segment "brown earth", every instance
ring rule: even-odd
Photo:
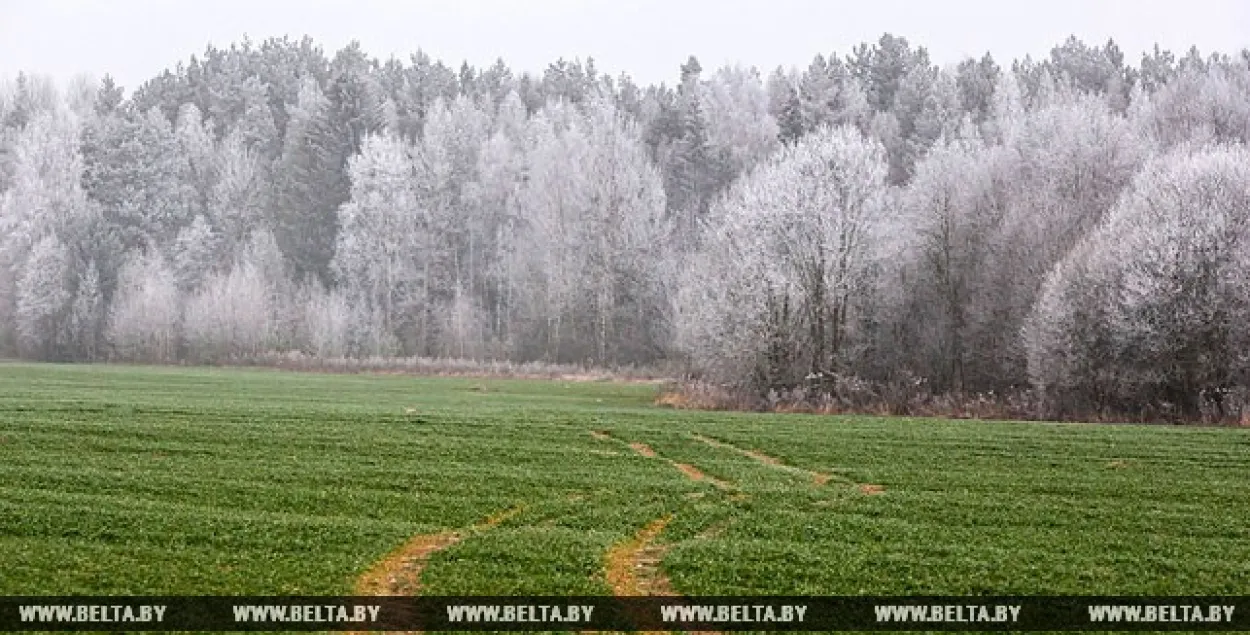
[[[696,481],[706,481],[721,489],[727,489],[731,487],[730,483],[710,476],[704,473],[696,467],[692,465],[673,461],[673,465],[690,479]]]
[[[399,595],[417,595],[420,590],[420,575],[432,553],[451,547],[469,534],[489,529],[520,512],[521,508],[517,507],[496,513],[471,527],[467,532],[451,531],[417,535],[379,561],[358,579],[355,588],[356,595],[392,596]]]
[[[660,456],[649,445],[639,442],[632,442],[628,445],[640,455],[649,458],[663,458],[692,480],[701,482],[706,481],[721,489],[728,489],[732,487],[731,483],[709,476],[694,466],[689,464],[677,462]]]
[[[629,444],[631,448],[635,450],[639,454],[644,457],[653,458],[657,457],[656,452],[646,444],[638,442],[634,442]]]
[[[463,537],[457,532],[448,531],[439,533],[418,535],[377,563],[368,571],[358,579],[355,590],[357,595],[416,595],[420,589],[419,577],[430,555],[435,552],[449,547],[460,541]]]
[[[778,458],[766,454],[757,450],[742,448],[701,435],[693,434],[693,438],[713,447],[731,450],[767,465],[807,474],[817,486],[821,486],[828,483],[833,479],[832,475],[820,472],[788,465]]]
[[[677,596],[668,578],[658,569],[665,550],[663,546],[654,543],[672,519],[670,514],[651,522],[632,537],[611,547],[607,553],[604,572],[605,580],[616,596]]]

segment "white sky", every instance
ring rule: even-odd
[[[638,83],[674,82],[687,55],[695,54],[706,69],[735,61],[769,70],[777,66],[806,65],[816,53],[847,52],[858,42],[875,40],[886,30],[928,48],[935,62],[946,64],[990,51],[1000,63],[1028,54],[1041,58],[1072,33],[1093,45],[1114,37],[1132,63],[1156,42],[1179,54],[1196,44],[1204,52],[1235,52],[1250,45],[1250,0],[855,0],[412,0],[402,1],[364,0],[0,0],[0,77],[15,75],[20,70],[50,74],[62,81],[82,71],[98,76],[108,71],[128,90],[212,43],[223,47],[247,34],[257,43],[272,35],[312,36],[329,55],[354,38],[367,52],[384,59],[394,54],[405,60],[419,48],[457,68],[464,59],[481,68],[502,56],[514,71],[540,71],[557,58],[593,57],[599,69],[615,75],[626,70]]]

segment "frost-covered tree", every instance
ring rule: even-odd
[[[94,113],[100,87],[100,83],[91,75],[83,73],[78,73],[71,77],[66,84],[62,101],[68,109],[78,117],[87,117]]]
[[[8,251],[26,249],[50,231],[66,231],[86,214],[87,204],[80,181],[83,163],[78,144],[80,120],[68,110],[58,109],[40,115],[31,121],[16,138],[13,153],[14,168],[13,185],[0,211],[0,248]]]
[[[1220,416],[1243,414],[1227,411],[1226,397],[1238,393],[1244,403],[1250,387],[1250,284],[1245,275],[1250,259],[1250,156],[1242,147],[1197,150],[1183,149],[1151,161],[1134,180],[1105,223],[1053,271],[1024,331],[1032,383],[1059,408],[1108,407],[1126,412],[1145,408],[1170,409],[1172,414],[1194,417],[1211,408]]]
[[[1104,47],[1088,46],[1074,36],[1070,36],[1062,45],[1053,48],[1046,63],[1053,76],[1064,84],[1070,86],[1078,92],[1101,95],[1105,95],[1112,108],[1122,113],[1129,88],[1124,66],[1123,54],[1115,43],[1109,40]]]
[[[68,319],[67,334],[69,339],[70,355],[77,359],[88,360],[96,360],[99,355],[106,315],[104,301],[98,268],[94,261],[88,261],[78,273],[75,292]]]
[[[813,131],[823,126],[853,125],[865,131],[872,114],[863,82],[852,74],[851,68],[835,55],[831,55],[826,63],[818,54],[799,82],[799,91],[805,131]]]
[[[156,108],[143,115],[101,118],[85,128],[82,146],[84,163],[82,185],[92,200],[99,204],[108,223],[117,230],[128,248],[167,248],[180,229],[191,221],[196,211],[196,192],[191,176],[191,165],[170,122]]]
[[[303,334],[305,352],[321,359],[342,357],[348,355],[352,325],[350,306],[346,297],[342,292],[335,290],[328,290],[313,281],[301,295],[303,299],[303,323],[300,330]]]
[[[1101,251],[1097,240],[1086,239],[1056,265],[1046,280],[1031,313],[1023,325],[1021,336],[1026,352],[1031,385],[1044,400],[1051,415],[1074,416],[1093,413],[1118,403],[1115,352],[1108,312],[1110,305],[1109,298],[1115,298],[1114,264],[1108,261],[1109,254]]]
[[[711,203],[720,187],[719,181],[724,169],[721,165],[723,157],[710,146],[701,85],[702,68],[697,59],[692,56],[681,67],[681,80],[675,92],[665,92],[655,123],[655,156],[665,179],[665,193],[670,216],[674,221],[675,240],[678,249],[689,249],[697,239],[697,227],[705,216]]]
[[[549,104],[531,121],[523,167],[525,178],[515,197],[520,239],[510,253],[515,262],[509,271],[519,291],[509,297],[509,309],[515,317],[520,357],[567,361],[623,362],[653,356],[664,336],[660,268],[666,239],[663,182],[648,157],[641,131],[605,96],[589,98],[582,111],[557,101]]]
[[[958,63],[955,79],[963,111],[971,116],[974,122],[979,124],[985,121],[990,115],[993,107],[995,91],[1003,74],[1001,69],[988,52],[978,60],[968,58]]]
[[[941,141],[920,164],[901,201],[902,214],[909,246],[902,303],[898,317],[907,345],[895,348],[892,355],[894,363],[910,364],[912,371],[930,379],[937,390],[964,391],[968,359],[967,328],[972,312],[978,310],[975,288],[982,276],[992,228],[996,220],[989,196],[991,185],[986,159],[994,150],[986,147],[969,123],[962,135]]]
[[[114,356],[118,359],[132,361],[167,362],[175,360],[179,341],[179,325],[182,308],[174,274],[162,256],[154,252],[146,255],[134,254],[122,267],[109,315],[107,335]]]
[[[242,261],[227,273],[218,273],[208,276],[198,291],[187,299],[183,330],[189,356],[197,360],[210,362],[254,359],[266,352],[266,347],[272,343],[272,330],[269,282],[264,279],[262,271],[252,262]]]
[[[1139,118],[1149,134],[1164,148],[1171,148],[1185,143],[1228,142],[1250,143],[1250,63],[1214,65],[1208,71],[1192,68],[1181,73],[1149,98],[1149,104],[1140,109]]]
[[[525,122],[523,117],[518,121],[513,121],[502,126],[485,142],[478,155],[477,180],[470,184],[466,195],[470,200],[469,205],[479,213],[481,240],[477,248],[479,301],[484,315],[486,337],[493,355],[506,355],[512,346],[513,324],[521,280],[520,261],[521,233],[523,225],[518,198],[525,167]],[[512,93],[505,101],[500,111],[515,99],[520,100]]]
[[[70,306],[73,296],[71,288],[72,276],[70,256],[66,247],[52,234],[35,244],[26,260],[17,287],[17,302],[15,320],[19,351],[26,355],[41,359],[55,359],[61,357],[64,349]]]
[[[420,335],[420,318],[429,303],[428,272],[423,265],[421,252],[434,247],[428,235],[428,213],[421,205],[412,147],[394,136],[373,135],[365,140],[361,153],[350,161],[349,170],[352,186],[351,199],[340,208],[338,243],[333,267],[338,281],[359,315],[369,318],[357,327],[363,341],[380,342],[401,336],[410,341]],[[379,350],[361,350],[366,354],[384,354]],[[364,333],[368,329],[380,329],[380,333]]]
[[[171,264],[180,293],[185,295],[194,292],[205,278],[211,274],[219,260],[219,239],[207,220],[202,216],[196,216],[191,223],[180,231],[172,246]]]
[[[900,139],[897,152],[891,152],[892,183],[904,183],[910,179],[914,171],[915,163],[921,159],[931,146],[943,137],[953,136],[960,126],[962,116],[956,79],[950,74],[934,67],[916,65],[904,76],[895,95],[892,112],[899,124],[898,132]]]
[[[907,39],[886,33],[875,43],[870,45],[865,43],[855,47],[848,61],[852,73],[865,87],[869,103],[874,110],[881,112],[890,109],[894,102],[896,94],[909,71],[918,66],[929,66],[929,55],[923,47],[912,48]]]
[[[428,213],[427,231],[438,240],[429,241],[425,253],[431,277],[430,296],[433,304],[447,306],[455,296],[455,289],[463,288],[475,296],[480,292],[482,263],[489,248],[488,219],[483,216],[483,211],[472,199],[472,184],[476,181],[480,152],[489,134],[490,118],[472,101],[463,96],[449,103],[437,100],[426,118],[420,150],[417,156],[417,176],[422,198],[421,205]]]
[[[700,89],[701,111],[707,127],[707,141],[710,149],[721,157],[720,166],[723,172],[716,177],[717,184],[723,187],[743,172],[753,167],[777,149],[779,141],[779,128],[768,108],[768,95],[757,71],[738,66],[720,68]]]
[[[194,194],[193,207],[194,213],[198,215],[207,213],[211,204],[212,191],[218,179],[218,169],[217,150],[210,124],[204,120],[198,108],[193,104],[187,104],[179,110],[174,130],[178,145],[186,163],[187,184],[193,189]]]
[[[443,353],[459,359],[479,359],[484,351],[486,321],[485,314],[466,290],[458,287],[454,290],[452,299],[441,312],[442,322],[440,329],[445,339],[441,348]]]
[[[239,134],[231,133],[219,144],[217,158],[217,170],[218,178],[211,193],[209,206],[211,223],[221,243],[218,253],[223,257],[237,253],[252,234],[264,225],[265,172],[262,167],[260,157],[253,151],[248,149],[246,141]]]
[[[291,268],[272,233],[266,229],[255,230],[235,256],[234,266],[236,270],[243,262],[257,270],[259,279],[263,281],[268,299],[265,305],[268,309],[268,346],[273,350],[291,350],[298,347],[302,323],[300,286],[294,282]]]
[[[40,115],[53,111],[61,102],[61,96],[51,76],[19,72],[13,80],[5,80],[0,86],[0,115],[4,115],[0,122],[0,127],[11,127],[21,129]]]
[[[583,167],[589,192],[589,205],[572,238],[582,255],[576,259],[583,263],[581,285],[590,302],[582,311],[593,320],[594,360],[601,364],[652,358],[662,347],[666,334],[666,315],[661,309],[661,297],[666,289],[661,278],[665,261],[664,240],[669,227],[665,220],[665,202],[661,175],[648,159],[640,132],[608,99],[594,98],[588,105],[586,117],[590,155]]]
[[[1019,121],[997,123],[1012,132],[1004,150],[986,155],[990,171],[988,204],[999,219],[988,232],[990,248],[984,260],[984,277],[978,282],[977,308],[969,314],[967,343],[979,376],[975,390],[997,390],[1026,385],[1025,358],[1017,334],[1036,299],[1044,280],[1056,263],[1104,218],[1143,161],[1148,157],[1152,146],[1130,123],[1111,112],[1105,102],[1098,97],[1060,95],[1049,106],[1024,113]]]
[[[678,311],[678,341],[699,367],[718,380],[759,389],[791,385],[809,373],[854,372],[870,338],[864,327],[879,271],[893,247],[889,238],[897,222],[885,186],[888,168],[883,147],[852,128],[823,129],[785,150],[733,187],[710,220],[707,242],[682,280]]]
[[[519,312],[528,345],[519,352],[526,357],[542,357],[552,361],[569,359],[567,348],[562,346],[569,337],[567,319],[578,307],[576,294],[578,277],[582,270],[576,241],[585,234],[577,227],[590,203],[585,167],[588,163],[590,150],[583,127],[577,123],[574,110],[558,101],[545,107],[531,120],[525,168],[527,177],[518,195],[520,207],[524,210],[523,265],[526,269],[526,287],[520,301],[526,302]]]
[[[282,154],[275,164],[273,174],[273,191],[270,197],[270,224],[286,258],[290,261],[298,277],[314,275],[328,282],[329,266],[337,234],[334,216],[341,201],[337,199],[337,173],[339,161],[345,162],[350,154],[326,129],[330,104],[323,91],[314,81],[306,78],[300,87],[298,101],[290,107]]]
[[[84,230],[90,221],[90,207],[80,184],[82,162],[78,147],[79,119],[63,108],[37,114],[15,137],[12,152],[14,174],[12,188],[0,195],[0,344],[11,345],[15,336],[16,314],[22,295],[19,285],[28,273],[27,261],[33,247],[52,235],[57,235],[55,251],[46,244],[43,255],[47,264],[53,250],[65,259],[66,276],[77,266],[73,248],[106,242]],[[29,354],[53,353],[53,348],[41,345],[24,347]],[[42,293],[36,288],[26,288],[29,293]],[[41,266],[39,276],[47,273],[47,268]]]

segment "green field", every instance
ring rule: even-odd
[[[659,539],[669,547],[660,566],[682,594],[1245,594],[1250,586],[1250,430],[1042,424],[673,411],[653,406],[654,384],[305,374],[251,370],[0,364],[0,594],[349,594],[359,575],[414,535],[469,527],[503,510],[519,506],[521,512],[432,556],[421,577],[428,594],[608,594],[603,565],[607,551],[659,517],[674,516]],[[726,485],[688,479],[672,463],[687,463]],[[768,465],[737,450],[754,450],[785,461]],[[628,444],[645,442],[658,456],[642,456]],[[833,477],[817,485],[813,471]]]

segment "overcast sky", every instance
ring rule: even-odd
[[[0,0],[0,78],[24,69],[66,79],[79,72],[112,73],[127,90],[212,43],[225,46],[247,34],[257,43],[272,35],[312,36],[329,54],[356,38],[367,52],[384,59],[394,54],[405,60],[418,48],[457,67],[463,59],[482,67],[502,56],[514,70],[540,71],[557,58],[593,57],[601,70],[615,75],[624,70],[641,83],[673,81],[687,55],[695,54],[706,69],[733,61],[764,68],[807,64],[815,53],[846,52],[854,45],[888,31],[928,48],[935,62],[946,64],[990,51],[999,62],[1029,54],[1039,58],[1072,33],[1092,44],[1114,38],[1132,62],[1156,42],[1179,53],[1196,44],[1205,53],[1216,50],[1231,53],[1250,45],[1250,0],[787,0],[363,0]]]

